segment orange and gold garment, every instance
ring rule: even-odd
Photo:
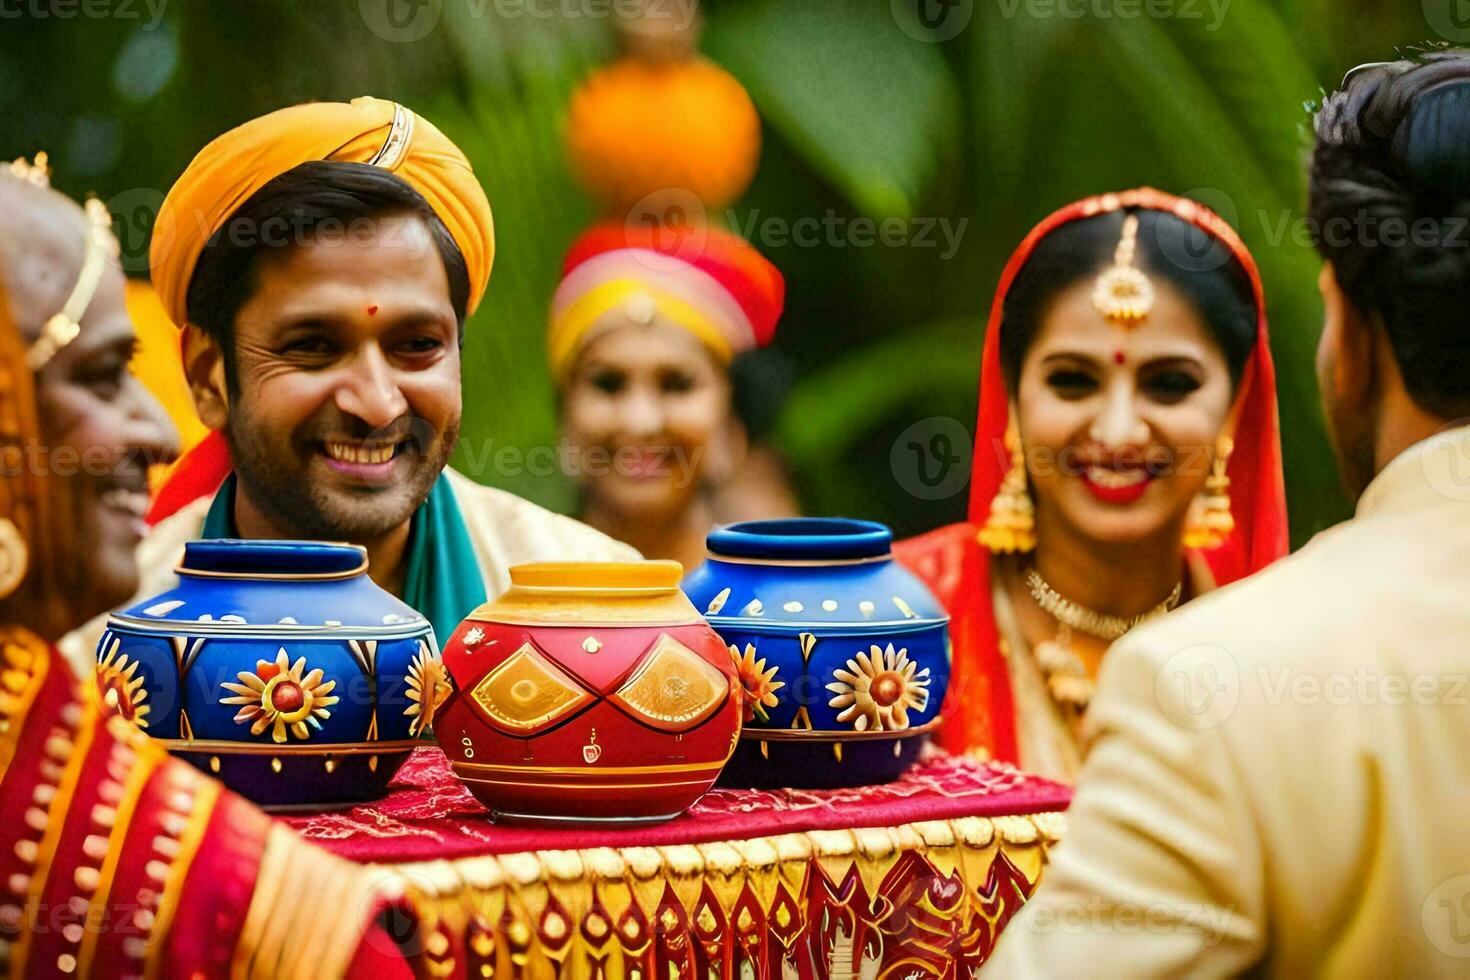
[[[0,626],[0,826],[6,828],[0,855],[0,976],[315,977],[407,975],[406,965],[385,933],[370,926],[389,902],[387,874],[367,871],[319,851],[251,805],[167,753],[119,717],[111,718],[91,682],[80,684],[61,658],[31,633]]]

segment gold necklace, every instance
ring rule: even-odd
[[[1044,580],[1034,567],[1026,573],[1026,584],[1032,597],[1044,611],[1057,621],[1059,628],[1054,639],[1037,644],[1035,654],[1052,696],[1060,703],[1085,709],[1093,696],[1095,684],[1087,674],[1082,658],[1072,649],[1071,634],[1073,629],[1110,642],[1117,639],[1139,624],[1168,612],[1178,604],[1182,594],[1182,581],[1177,583],[1167,598],[1155,607],[1135,617],[1127,618],[1100,613],[1065,598]]]
[[[1182,581],[1176,584],[1164,601],[1142,614],[1129,618],[1100,613],[1065,598],[1046,582],[1035,568],[1027,570],[1026,583],[1031,595],[1041,607],[1060,624],[1104,640],[1114,641],[1139,624],[1168,612],[1177,604],[1182,594]]]

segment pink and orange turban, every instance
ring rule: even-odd
[[[648,227],[609,223],[592,227],[573,244],[565,260],[563,279],[553,298],[548,345],[553,376],[563,381],[576,356],[610,310],[623,308],[646,320],[656,311],[693,334],[723,363],[728,363],[737,353],[770,343],[784,303],[784,281],[779,271],[742,238],[714,227]]]
[[[495,250],[491,207],[464,154],[433,125],[400,104],[364,96],[349,103],[329,102],[299,104],[256,118],[219,136],[200,151],[167,195],[156,222],[149,254],[153,285],[170,319],[180,327],[187,321],[186,298],[194,268],[208,240],[245,201],[268,182],[305,162],[326,161],[373,164],[392,172],[422,194],[449,231],[465,258],[470,280],[469,311],[475,310],[488,282]]]

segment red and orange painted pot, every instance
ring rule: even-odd
[[[498,821],[516,823],[652,823],[679,816],[712,786],[739,741],[743,693],[727,648],[679,589],[681,567],[674,561],[628,563],[548,563],[513,567],[509,590],[465,619],[444,647],[444,661],[455,687],[436,719],[436,734],[456,773]]]

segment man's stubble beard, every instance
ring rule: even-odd
[[[444,432],[433,457],[423,456],[405,485],[382,492],[365,491],[362,507],[312,486],[301,473],[276,466],[269,450],[251,435],[252,426],[232,416],[225,430],[239,487],[276,527],[294,537],[306,540],[343,540],[360,544],[380,538],[407,522],[427,498],[448,462],[459,437],[458,422]],[[403,503],[384,511],[383,497],[391,495]]]

